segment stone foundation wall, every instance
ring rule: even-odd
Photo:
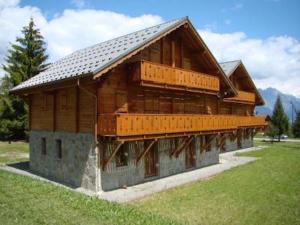
[[[75,187],[81,187],[95,191],[96,189],[96,174],[97,166],[96,148],[93,134],[64,132],[53,132],[32,130],[30,133],[30,170],[53,180],[71,185]],[[57,144],[56,140],[62,140],[62,158],[58,159]],[[42,154],[42,138],[45,138],[46,142],[46,155]]]
[[[162,140],[159,140],[156,145],[152,146],[157,148],[158,156],[157,171],[157,175],[153,177],[149,178],[145,178],[144,159],[140,160],[140,161],[136,166],[137,148],[140,153],[144,148],[144,141],[134,142],[130,142],[128,145],[129,154],[128,155],[128,162],[127,166],[119,167],[116,166],[115,159],[112,159],[103,172],[101,169],[101,189],[106,191],[122,187],[123,186],[129,186],[144,182],[149,180],[156,179],[187,171],[186,167],[185,156],[185,151],[182,151],[178,157],[170,157],[170,153],[175,147],[175,143],[174,139],[166,139]],[[191,169],[194,169],[214,164],[219,163],[219,151],[216,147],[216,143],[215,139],[212,143],[212,147],[211,151],[204,153],[200,153],[200,138],[196,138],[194,141],[195,155],[195,166]],[[114,147],[113,143],[109,144],[105,143],[99,145],[99,150],[106,147],[104,146],[108,144],[107,150],[111,153]]]
[[[226,152],[231,151],[238,150],[237,145],[237,139],[236,139],[233,141],[231,140],[229,136],[228,135],[225,142],[225,146]],[[246,137],[242,137],[241,140],[241,148],[239,149],[249,148],[254,146],[253,138],[251,138],[251,136],[247,138]]]
[[[247,137],[249,138],[243,137],[241,141],[241,145],[242,149],[247,148],[253,147],[254,146],[253,139],[252,140],[251,136]]]

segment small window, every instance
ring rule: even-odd
[[[120,148],[116,154],[116,165],[117,167],[126,166],[128,165],[128,149],[126,144],[123,144]]]
[[[60,140],[56,140],[56,147],[57,157],[58,159],[62,159],[62,141]]]
[[[47,154],[46,143],[46,138],[43,137],[41,140],[41,151],[42,155],[46,155]]]

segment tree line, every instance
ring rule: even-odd
[[[47,62],[48,56],[46,52],[44,39],[39,30],[32,19],[30,19],[29,24],[21,29],[21,37],[16,38],[15,43],[10,46],[2,68],[5,74],[0,80],[0,140],[12,141],[13,140],[23,140],[28,138],[28,106],[26,99],[10,94],[9,90],[24,81],[32,77],[45,70],[49,65]],[[288,131],[289,127],[289,122],[282,105],[280,97],[278,97],[274,107],[273,114],[269,122],[269,126],[266,133],[273,138],[277,135],[280,141],[280,136]],[[295,137],[300,137],[300,112],[298,112],[296,120],[293,126],[293,133]]]

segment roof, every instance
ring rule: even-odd
[[[236,61],[231,61],[219,63],[221,67],[226,75],[227,76],[229,77],[241,63],[241,60],[234,60]]]
[[[243,68],[253,87],[255,92],[256,92],[256,97],[257,95],[259,105],[264,105],[264,101],[261,95],[257,89],[256,86],[253,81],[250,75],[246,69],[244,65],[241,60],[234,60],[236,61],[231,61],[219,63],[219,64],[223,70],[227,77],[230,77],[239,66],[243,66],[241,67]]]
[[[51,64],[46,70],[31,78],[23,82],[17,86],[11,89],[12,92],[34,87],[44,84],[51,83],[56,81],[69,79],[94,74],[100,71],[119,59],[142,46],[158,36],[187,20],[185,16],[184,18],[174,20],[151,27],[135,32],[110,40],[85,48],[77,51]]]

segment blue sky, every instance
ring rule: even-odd
[[[31,16],[45,39],[50,63],[79,49],[131,32],[161,23],[168,20],[188,16],[218,61],[225,61],[241,59],[254,80],[255,84],[261,88],[273,87],[283,92],[295,95],[300,97],[300,0],[225,0],[193,1],[189,0],[181,1],[170,0],[166,1],[150,0],[68,0],[62,1],[50,0],[0,0],[0,64],[5,63],[5,57],[10,46],[20,34],[21,27],[26,26]],[[5,73],[0,68],[0,78]]]
[[[20,3],[24,6],[29,5],[37,6],[47,13],[47,17],[51,18],[62,11],[67,8],[91,8],[114,11],[120,13],[132,16],[138,16],[142,14],[149,14],[160,15],[163,19],[168,20],[184,16],[188,16],[198,28],[208,27],[219,32],[227,32],[242,31],[246,32],[249,37],[265,38],[269,36],[278,35],[288,35],[300,39],[300,0],[207,0],[188,0],[182,1],[170,0],[166,1],[150,0],[102,0],[70,1],[66,0],[57,2],[58,1],[25,0]]]

